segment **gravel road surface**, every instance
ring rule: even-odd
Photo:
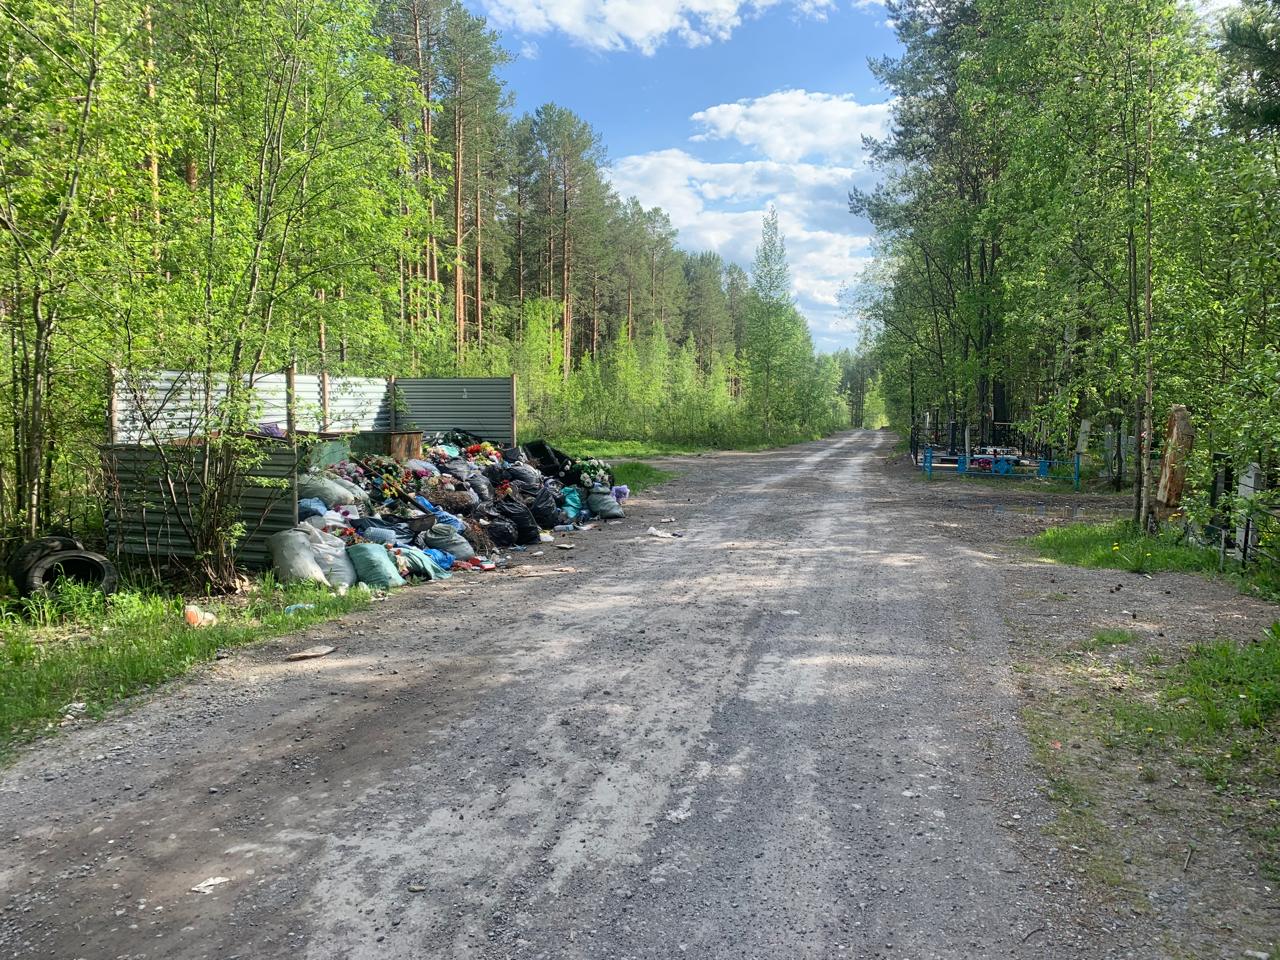
[[[1146,956],[1123,932],[1091,915],[1070,863],[1039,831],[1052,814],[1028,754],[1009,675],[1007,627],[992,605],[1002,591],[998,564],[928,523],[927,509],[879,466],[892,438],[862,430],[781,451],[680,459],[681,476],[634,503],[625,522],[576,535],[574,550],[521,556],[507,573],[468,576],[403,592],[349,620],[239,652],[124,713],[35,746],[0,774],[0,958],[111,958],[737,958]],[[284,655],[321,641],[339,648],[326,659],[289,663]],[[654,539],[644,531],[665,516],[682,539]]]

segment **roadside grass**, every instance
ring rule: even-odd
[[[660,469],[646,463],[637,461],[618,463],[613,466],[614,480],[616,484],[628,486],[632,493],[637,493],[678,476],[676,472]]]
[[[1219,822],[1230,821],[1248,833],[1259,869],[1274,882],[1280,882],[1280,687],[1280,623],[1252,642],[1214,640],[1193,646],[1176,658],[1143,648],[1148,639],[1128,630],[1102,630],[1051,660],[1021,665],[1022,686],[1034,690],[1037,678],[1056,677],[1049,696],[1036,692],[1022,711],[1036,758],[1048,775],[1050,797],[1060,809],[1053,831],[1063,840],[1091,851],[1089,873],[1110,886],[1126,886],[1117,858],[1122,842],[1140,843],[1135,836],[1125,840],[1100,829],[1099,816],[1112,822],[1129,820],[1124,808],[1135,790],[1148,791],[1152,811],[1164,802],[1192,805],[1200,816]],[[1178,768],[1198,773],[1204,796],[1149,792],[1167,780],[1179,780]]]
[[[672,456],[691,455],[708,452],[720,448],[712,446],[651,440],[597,440],[581,438],[559,438],[549,441],[556,447],[575,457],[609,460],[658,456]]]
[[[552,445],[575,457],[582,458],[592,457],[608,461],[661,456],[686,456],[721,451],[757,452],[822,439],[820,434],[803,434],[764,440],[753,437],[720,437],[713,443],[704,444],[696,442],[649,439],[639,440],[634,439],[616,440],[575,437],[557,437],[549,440]]]
[[[1259,641],[1242,644],[1222,639],[1194,646],[1182,661],[1147,676],[1154,696],[1142,698],[1116,698],[1111,705],[1112,715],[1126,744],[1140,753],[1150,749],[1173,750],[1178,761],[1199,770],[1216,791],[1237,793],[1245,797],[1264,796],[1280,811],[1280,624],[1275,624]]]
[[[1031,539],[1043,557],[1063,563],[1090,568],[1122,569],[1137,573],[1164,571],[1177,571],[1213,574],[1217,572],[1218,556],[1216,551],[1188,544],[1168,530],[1155,537],[1143,535],[1130,521],[1117,521],[1104,524],[1074,524],[1051,528]]]
[[[1098,631],[1083,647],[1087,650],[1098,650],[1108,647],[1129,644],[1135,642],[1140,638],[1132,631],[1121,629],[1104,629]]]
[[[316,585],[277,586],[269,576],[235,602],[199,601],[201,608],[218,616],[217,625],[197,630],[188,626],[183,617],[184,600],[149,589],[131,589],[109,596],[69,583],[47,597],[5,603],[0,609],[0,760],[17,745],[56,728],[74,703],[73,716],[99,717],[117,703],[179,676],[196,665],[212,659],[219,650],[290,632],[357,609],[369,603],[369,594],[355,589],[341,598]],[[312,607],[285,614],[285,607],[309,603]]]
[[[1217,550],[1187,542],[1180,532],[1168,527],[1156,536],[1145,535],[1128,520],[1101,524],[1073,524],[1050,528],[1029,540],[1042,557],[1061,563],[1095,569],[1117,569],[1139,574],[1171,571],[1193,573],[1211,577],[1221,577],[1235,583],[1241,591],[1274,601],[1280,601],[1280,572],[1265,565],[1254,565],[1243,571],[1228,560],[1224,570],[1219,571],[1219,555]]]

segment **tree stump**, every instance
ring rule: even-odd
[[[1182,405],[1174,405],[1171,409],[1167,420],[1166,440],[1157,495],[1157,500],[1162,507],[1171,510],[1180,506],[1186,478],[1187,464],[1194,442],[1195,432],[1188,409]]]

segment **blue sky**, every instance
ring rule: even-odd
[[[870,227],[847,213],[847,189],[870,183],[860,136],[881,133],[888,118],[887,95],[872,78],[866,59],[895,51],[895,43],[882,6],[867,0],[467,0],[473,10],[487,15],[516,59],[503,70],[520,112],[550,100],[575,111],[600,131],[617,191],[667,210],[688,249],[713,249],[748,268],[758,238],[762,214],[770,203],[777,205],[792,264],[796,300],[809,321],[819,350],[853,345],[855,335],[837,300],[841,286],[853,283],[869,257]]]

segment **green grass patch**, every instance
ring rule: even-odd
[[[1157,701],[1122,701],[1116,705],[1115,716],[1127,738],[1141,746],[1156,742],[1169,742],[1191,749],[1194,761],[1215,785],[1228,785],[1242,776],[1249,781],[1253,772],[1280,778],[1280,624],[1276,624],[1258,641],[1244,644],[1223,640],[1196,645],[1182,661],[1171,666],[1156,677]]]
[[[673,478],[677,475],[675,472],[661,469],[642,462],[625,462],[614,465],[613,471],[615,484],[627,485],[634,494]]]
[[[0,612],[0,755],[56,726],[69,704],[84,703],[84,716],[99,717],[112,705],[185,673],[189,668],[213,658],[217,651],[293,631],[364,606],[370,598],[366,591],[354,590],[341,598],[313,585],[278,587],[268,578],[236,602],[200,601],[201,608],[217,614],[217,626],[198,629],[189,628],[183,617],[184,600],[144,589],[123,591],[110,597],[70,584],[47,597],[10,603]],[[296,603],[314,606],[290,614],[283,611]]]
[[[1164,571],[1217,573],[1218,556],[1216,551],[1180,542],[1176,533],[1168,530],[1157,536],[1146,536],[1128,520],[1103,524],[1074,524],[1051,528],[1031,539],[1042,556],[1062,563],[1091,568],[1121,569],[1137,573]]]
[[[1194,573],[1231,580],[1244,592],[1280,602],[1280,572],[1266,564],[1253,564],[1243,571],[1229,558],[1223,571],[1219,570],[1218,550],[1188,542],[1180,531],[1167,527],[1157,536],[1144,535],[1129,520],[1102,524],[1074,524],[1051,528],[1034,537],[1030,541],[1042,557],[1062,563],[1091,568],[1126,570],[1135,573],[1151,573],[1169,571]]]
[[[550,441],[552,445],[575,457],[582,458],[590,457],[608,460],[662,456],[694,455],[726,448],[718,446],[702,445],[693,443],[652,440],[606,440],[575,438],[564,438]],[[733,446],[732,449],[766,449],[768,444],[752,447]]]
[[[1086,649],[1098,650],[1107,647],[1124,645],[1133,643],[1140,638],[1132,631],[1121,629],[1104,629],[1099,631],[1084,645]]]

